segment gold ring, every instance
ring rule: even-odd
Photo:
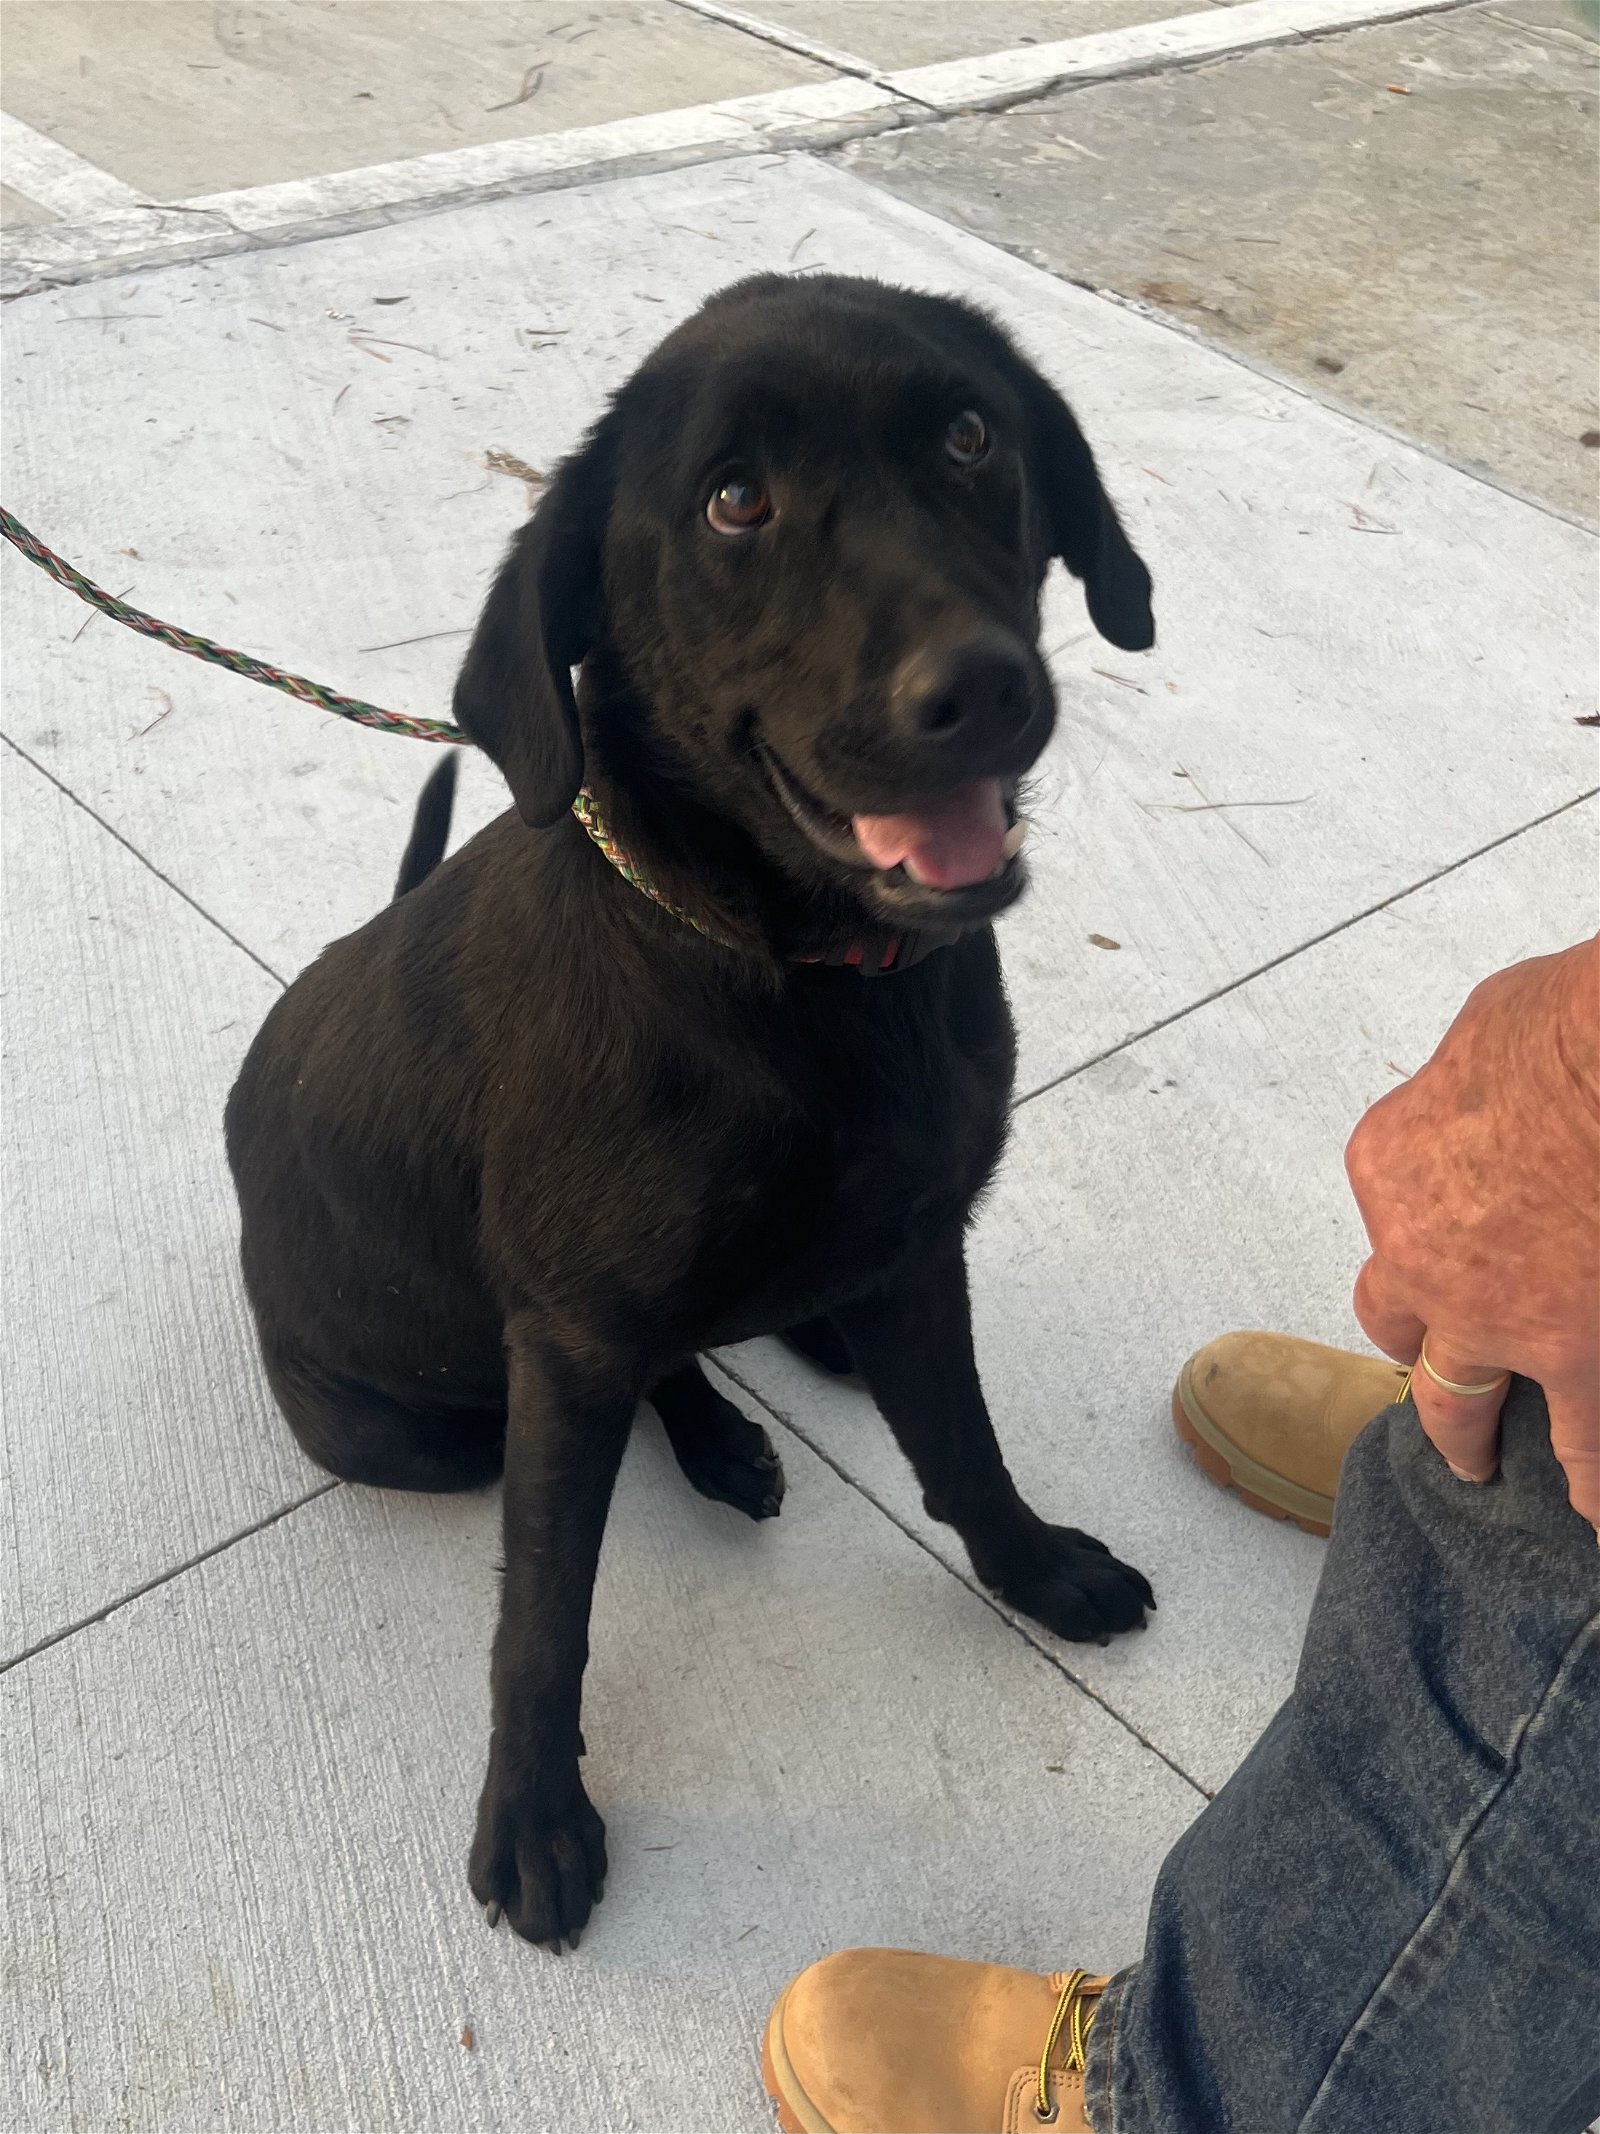
[[[1486,1397],[1502,1390],[1509,1383],[1510,1371],[1504,1371],[1491,1380],[1477,1384],[1464,1384],[1449,1380],[1439,1373],[1427,1357],[1425,1337],[1420,1352],[1420,1363],[1429,1378],[1442,1389],[1459,1397],[1468,1398]]]

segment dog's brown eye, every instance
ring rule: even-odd
[[[985,456],[989,446],[989,432],[981,416],[973,409],[959,413],[950,423],[945,434],[944,447],[947,456],[958,465],[967,466],[975,464]]]
[[[737,476],[724,482],[713,494],[706,507],[706,516],[713,529],[724,534],[741,534],[755,530],[771,516],[771,497],[765,485],[755,479]]]

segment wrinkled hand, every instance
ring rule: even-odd
[[[1473,1386],[1511,1371],[1539,1382],[1547,1398],[1554,1450],[1566,1473],[1572,1506],[1600,1528],[1600,940],[1599,936],[1571,950],[1512,966],[1476,987],[1429,1062],[1365,1113],[1345,1152],[1348,1173],[1373,1249],[1355,1284],[1355,1315],[1374,1344],[1401,1362],[1416,1363],[1426,1334],[1428,1360],[1442,1377]],[[1473,1398],[1445,1392],[1419,1366],[1411,1391],[1426,1434],[1460,1478],[1485,1482],[1496,1472],[1503,1389]]]

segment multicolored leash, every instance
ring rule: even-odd
[[[338,692],[163,621],[114,597],[47,547],[11,513],[0,506],[0,534],[50,576],[109,617],[168,646],[280,690],[341,717],[385,731],[434,742],[466,745],[469,736],[452,722],[400,714]],[[588,787],[582,788],[571,811],[603,856],[627,882],[673,917],[724,948],[734,946],[691,913],[664,898],[615,839]]]
[[[115,621],[182,652],[280,690],[338,716],[384,731],[437,743],[468,744],[469,736],[452,722],[400,714],[341,693],[153,617],[103,589],[47,547],[9,511],[0,506],[0,535],[59,583]],[[612,834],[589,787],[584,786],[572,804],[572,813],[606,860],[630,885],[674,918],[722,948],[738,946],[662,895]],[[833,952],[802,955],[799,962],[848,966],[873,976],[908,967],[941,942],[941,936],[927,935],[919,945],[897,936],[872,946],[860,940],[844,944]]]
[[[462,744],[469,738],[452,722],[400,714],[338,692],[163,621],[111,595],[49,549],[9,511],[0,506],[0,532],[19,551],[80,598],[118,622],[176,649],[287,693],[354,722],[432,742]]]

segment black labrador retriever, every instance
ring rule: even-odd
[[[726,289],[660,345],[557,474],[492,587],[454,695],[458,722],[503,770],[517,804],[436,871],[450,815],[449,771],[429,782],[395,902],[308,968],[266,1018],[227,1105],[227,1144],[243,1214],[243,1269],[272,1389],[301,1446],[328,1471],[356,1482],[432,1492],[480,1487],[504,1470],[504,1580],[492,1665],[492,1735],[469,1872],[474,1896],[528,1939],[557,1945],[585,1922],[605,1874],[604,1829],[580,1782],[580,1695],[593,1581],[610,1494],[638,1403],[652,1403],[691,1482],[759,1518],[777,1511],[782,1472],[766,1434],[707,1383],[696,1353],[776,1329],[828,1367],[859,1370],[917,1474],[929,1513],[957,1529],[981,1581],[1056,1634],[1082,1641],[1142,1623],[1151,1588],[1086,1534],[1047,1523],[1020,1498],[998,1449],[974,1362],[962,1238],[1006,1136],[1015,1046],[990,922],[1024,887],[1015,794],[1054,727],[1053,689],[1037,647],[1039,590],[1053,555],[1080,579],[1100,633],[1130,651],[1153,643],[1149,587],[1070,410],[989,319],[959,303],[855,278],[765,276]]]

